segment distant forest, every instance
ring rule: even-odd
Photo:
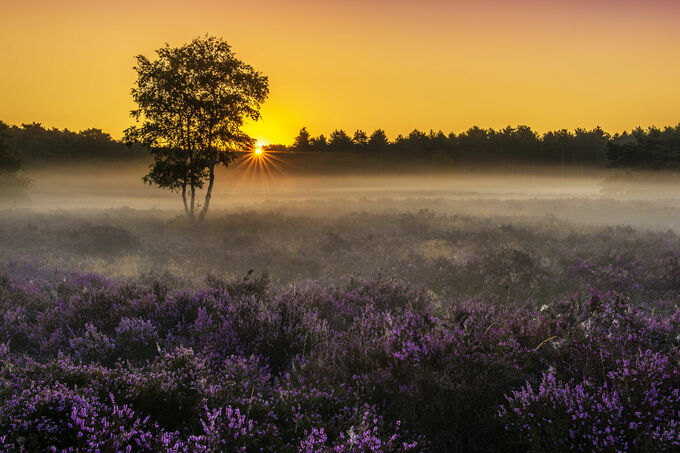
[[[5,129],[6,146],[12,154],[20,159],[23,164],[33,165],[48,164],[62,161],[67,162],[95,160],[127,160],[133,158],[146,158],[147,152],[139,147],[130,147],[120,141],[115,140],[107,133],[99,129],[91,128],[76,132],[67,129],[47,128],[38,123],[31,123],[18,126],[10,126]],[[6,125],[0,121],[0,128]]]
[[[264,148],[270,151],[301,153],[342,153],[348,157],[365,156],[386,163],[407,163],[417,161],[422,165],[447,166],[548,166],[604,168],[608,167],[652,169],[680,169],[680,124],[674,127],[640,129],[611,135],[599,128],[592,129],[560,130],[539,134],[527,126],[508,127],[498,130],[473,127],[460,134],[415,130],[406,136],[399,135],[395,140],[389,140],[384,131],[379,129],[370,134],[358,129],[351,135],[342,130],[335,130],[327,138],[323,135],[313,136],[303,127],[291,146],[271,145]],[[99,129],[88,129],[76,132],[65,129],[47,128],[38,123],[6,127],[5,147],[25,164],[30,165],[93,160],[120,160],[143,159],[148,156],[145,150],[136,146],[130,147]]]
[[[398,160],[410,157],[438,162],[448,162],[465,165],[534,165],[637,168],[654,169],[680,169],[680,124],[674,127],[638,129],[620,134],[610,135],[598,127],[591,130],[577,129],[573,132],[565,129],[550,132],[540,135],[527,126],[509,127],[499,130],[473,127],[459,134],[430,131],[429,133],[415,130],[406,136],[399,135],[394,141],[389,141],[384,131],[379,129],[369,135],[359,129],[351,136],[342,130],[334,130],[327,139],[324,135],[312,137],[305,127],[301,129],[292,146],[274,145],[267,148],[280,151],[353,152],[362,153],[381,154],[390,159]]]

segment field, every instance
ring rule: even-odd
[[[32,190],[25,199],[6,204],[0,214],[0,451],[119,451],[223,451],[677,451],[680,447],[680,196],[675,184],[629,182],[634,178],[613,174],[428,175],[315,177],[291,176],[253,181],[225,173],[206,225],[190,226],[180,217],[178,198],[140,185],[139,172],[127,167],[102,172],[71,169],[61,172],[34,170]]]

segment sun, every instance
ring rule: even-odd
[[[252,188],[252,183],[258,183],[262,188],[267,190],[277,183],[278,177],[283,176],[283,170],[282,166],[286,164],[285,160],[278,156],[275,151],[270,152],[267,147],[268,143],[257,140],[251,148],[241,156],[238,163],[235,167],[235,171],[240,172],[240,179],[239,183]]]
[[[264,153],[265,144],[264,142],[260,140],[256,140],[254,147],[252,151],[253,156],[262,157],[263,157]]]

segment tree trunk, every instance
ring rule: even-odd
[[[215,166],[211,164],[209,172],[209,183],[207,189],[203,206],[199,216],[198,223],[202,223],[204,220],[208,210],[211,198],[212,191],[214,183],[214,178],[215,174],[214,170]]]
[[[195,210],[195,186],[191,185],[191,192],[190,209],[189,214],[191,222],[195,222],[195,214],[194,216]]]
[[[187,201],[186,192],[186,185],[185,183],[182,187],[182,197],[185,213],[186,219],[190,221],[194,220],[191,217]]]

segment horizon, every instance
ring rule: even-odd
[[[613,138],[639,130],[646,132],[655,129],[661,131],[680,127],[680,120],[676,124],[650,125],[646,127],[638,126],[625,130],[613,131],[604,129],[598,124],[591,128],[558,128],[541,131],[528,124],[510,124],[497,128],[483,128],[475,124],[461,130],[441,129],[422,129],[414,128],[394,135],[386,134],[389,143],[394,144],[400,137],[408,138],[410,134],[417,131],[425,134],[436,133],[444,133],[448,138],[452,134],[456,136],[462,135],[475,128],[492,132],[501,132],[507,128],[516,129],[522,127],[527,127],[536,134],[537,139],[541,140],[547,133],[565,131],[572,133],[581,130],[587,132],[600,130],[606,135]],[[89,130],[97,130],[109,135],[115,142],[119,142],[123,139],[117,137],[109,131],[94,125],[80,129],[60,128],[34,121],[20,124],[5,122],[6,126],[22,129],[26,126],[36,125],[48,131],[53,130],[61,132],[80,134]],[[337,128],[317,133],[319,131],[311,131],[306,126],[302,126],[309,134],[311,139],[323,135],[327,140],[333,131],[343,131],[351,137],[355,131],[362,131],[369,135],[380,130],[385,131],[385,128],[348,130]],[[289,148],[294,148],[293,141],[301,131],[299,130],[285,142],[267,142],[255,137],[255,149],[269,146],[285,146]],[[248,152],[246,149],[238,152]],[[0,117],[0,122],[4,121]]]
[[[525,1],[508,6],[498,1],[448,3],[434,0],[415,5],[405,2],[349,1],[318,4],[301,0],[281,5],[271,1],[235,2],[228,7],[208,0],[187,8],[176,2],[161,10],[157,2],[147,2],[135,8],[130,1],[108,4],[76,0],[59,4],[43,1],[26,4],[13,3],[5,8],[6,25],[0,32],[9,65],[0,76],[0,85],[7,88],[0,95],[0,119],[11,124],[37,122],[60,129],[81,130],[96,126],[120,140],[123,129],[134,123],[131,117],[134,56],[141,54],[149,57],[165,43],[178,46],[206,33],[225,38],[237,56],[270,78],[271,94],[262,109],[262,119],[245,130],[262,144],[290,144],[302,126],[314,134],[340,129],[348,131],[384,129],[390,138],[416,130],[464,131],[475,125],[486,129],[525,124],[541,134],[551,130],[601,127],[609,132],[678,124],[680,52],[675,45],[680,38],[680,4],[661,0],[644,3],[607,0],[572,3]]]

